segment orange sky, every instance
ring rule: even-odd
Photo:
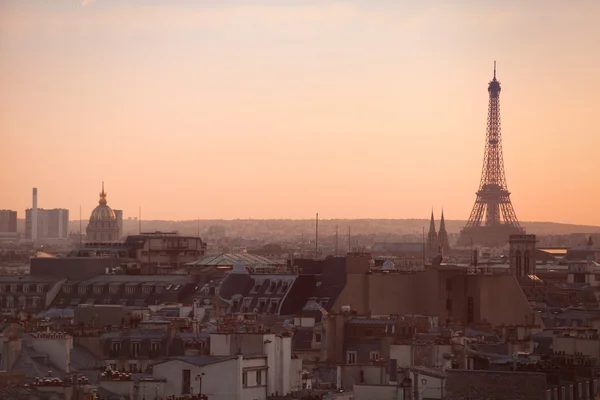
[[[598,171],[600,83],[599,75],[600,1],[580,0],[576,5],[561,1],[479,1],[477,6],[450,6],[445,1],[357,0],[353,1],[229,0],[147,0],[47,1],[0,1],[0,174],[0,208],[17,209],[21,218],[31,203],[31,187],[38,187],[40,207],[68,207],[76,220],[80,203],[86,218],[97,203],[101,182],[105,180],[109,206],[124,209],[125,216],[136,216],[140,204],[147,219],[233,218],[312,218],[317,211],[322,218],[427,218],[432,206],[443,207],[448,219],[467,219],[475,198],[483,157],[487,104],[487,82],[491,79],[493,62],[498,59],[498,78],[502,83],[501,108],[507,181],[517,215],[523,221],[552,221],[600,225]]]

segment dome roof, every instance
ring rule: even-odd
[[[104,182],[102,185],[102,191],[100,195],[99,205],[91,212],[90,220],[99,221],[112,221],[116,220],[116,216],[113,210],[107,205],[106,196],[107,196],[104,190]]]

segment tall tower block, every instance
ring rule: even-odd
[[[506,245],[511,234],[525,234],[518,221],[510,199],[510,193],[507,188],[503,158],[499,97],[501,90],[500,82],[496,78],[496,65],[494,61],[494,73],[493,80],[489,82],[488,87],[489,98],[486,139],[483,166],[479,189],[476,195],[476,200],[467,223],[461,232],[458,242],[458,246],[467,246],[471,244],[476,244],[494,247]]]
[[[38,217],[37,196],[37,188],[33,188],[32,199],[32,233],[31,238],[33,242],[36,242],[38,238]]]

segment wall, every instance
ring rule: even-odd
[[[274,334],[212,334],[210,340],[210,355],[237,355],[238,351],[245,355],[265,354],[267,358],[268,372],[267,380],[268,384],[267,390],[268,394],[276,393],[285,394],[289,393],[293,387],[298,385],[296,376],[292,375],[291,352],[291,337],[281,337]]]
[[[377,385],[384,385],[388,383],[388,378],[386,366],[366,365],[338,365],[337,369],[338,377],[337,381],[341,384],[341,388],[346,391],[352,390],[353,386],[358,384]],[[362,373],[362,377],[363,381],[361,381],[361,371]]]
[[[70,353],[73,346],[73,340],[71,336],[66,334],[43,333],[39,333],[32,341],[33,348],[38,352],[47,353],[52,363],[65,372],[70,372],[69,365],[70,367]],[[59,337],[52,337],[49,335],[54,335]]]
[[[511,275],[472,275],[470,281],[470,287],[476,287],[474,295],[479,298],[478,307],[476,314],[479,320],[484,318],[494,326],[505,325],[528,325],[532,324],[535,314],[531,309],[528,301],[515,277]]]
[[[577,351],[585,355],[600,360],[600,341],[593,339],[570,337],[555,337],[553,339],[553,350],[557,352],[561,351],[567,354],[575,354]]]
[[[113,268],[119,266],[123,260],[116,258],[93,258],[77,257],[69,258],[65,257],[61,258],[40,258],[36,257],[31,259],[30,264],[30,275],[54,277],[61,279],[82,280],[90,279],[96,276],[105,274],[106,268]]]
[[[353,395],[354,400],[404,400],[405,398],[409,399],[409,396],[404,397],[404,389],[394,385],[355,385],[353,389],[354,397]]]
[[[542,373],[490,371],[481,371],[447,370],[447,374],[444,397],[445,400],[463,400],[467,398],[474,400],[495,399],[528,400],[546,400],[546,375]]]
[[[440,366],[450,366],[450,361],[444,358],[444,354],[452,354],[452,349],[450,345],[417,345],[413,346],[409,345],[390,345],[390,359],[396,359],[398,367],[419,366],[431,367]]]
[[[182,396],[183,370],[189,369],[191,374],[191,390],[193,394],[198,394],[201,388],[203,394],[208,395],[211,400],[226,399],[234,399],[238,396],[241,377],[238,373],[238,363],[242,363],[240,359],[233,359],[200,367],[180,360],[176,360],[155,364],[153,368],[153,378],[159,380],[164,380],[164,396]],[[196,379],[197,376],[202,376],[202,379]],[[229,382],[224,386],[222,382]]]

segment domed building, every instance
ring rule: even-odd
[[[104,184],[103,182],[100,196],[99,205],[92,211],[86,231],[87,239],[88,242],[114,242],[119,241],[121,234],[122,214],[120,210],[113,210],[107,205],[106,194],[104,190]]]

